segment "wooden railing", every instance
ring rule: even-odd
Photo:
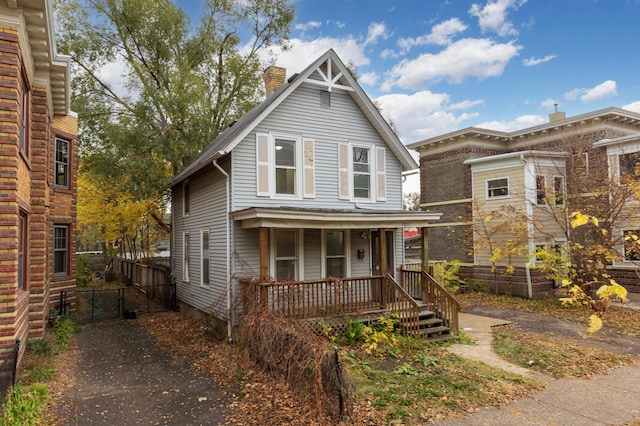
[[[430,274],[425,271],[418,271],[401,269],[401,286],[415,299],[420,300],[427,305],[429,309],[436,313],[437,317],[443,320],[443,324],[451,329],[453,333],[458,333],[459,329],[458,314],[460,305],[458,301],[440,284]]]
[[[409,334],[418,339],[420,338],[420,305],[411,296],[391,275],[387,274],[386,278],[383,283],[384,299],[386,303],[382,306],[394,313],[397,313],[401,322],[402,326]]]
[[[295,281],[272,281],[260,282],[256,280],[239,280],[243,287],[243,302],[246,310],[256,306],[266,309],[275,314],[295,318],[309,318],[381,309],[383,300],[383,276],[371,276],[369,277],[339,278],[330,278],[319,280]]]

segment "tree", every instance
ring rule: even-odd
[[[207,0],[200,25],[192,25],[182,9],[169,0],[60,0],[56,6],[59,50],[68,52],[72,59],[72,107],[79,115],[80,158],[86,178],[116,185],[130,201],[154,201],[147,213],[153,215],[158,225],[164,225],[159,207],[166,203],[166,186],[170,178],[182,169],[227,126],[258,103],[262,96],[260,52],[273,45],[286,46],[294,10],[287,0]],[[109,78],[105,70],[119,70],[119,78]]]
[[[403,211],[421,211],[420,202],[420,194],[417,192],[410,192],[412,193],[407,193],[403,195]]]

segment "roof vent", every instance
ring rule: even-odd
[[[237,122],[237,120],[233,120],[229,125],[228,127],[230,128],[234,126]]]
[[[297,78],[299,74],[298,73],[294,73],[292,76],[291,75],[287,81],[287,83],[291,83],[292,82]]]

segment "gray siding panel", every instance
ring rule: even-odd
[[[346,92],[338,90],[331,93],[331,108],[320,107],[320,89],[304,85],[285,100],[251,133],[233,150],[233,211],[257,206],[270,207],[288,206],[293,207],[353,208],[355,203],[338,199],[338,142],[364,143],[385,146],[376,131]],[[315,140],[316,197],[312,199],[271,199],[267,197],[256,197],[256,181],[255,132],[276,132],[307,137]],[[362,207],[385,210],[402,210],[402,172],[400,163],[387,148],[386,162],[387,166],[387,202],[359,203]]]

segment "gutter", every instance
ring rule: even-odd
[[[217,162],[217,158],[212,161],[212,165],[225,176],[226,204],[225,212],[226,211],[225,219],[226,247],[227,252],[226,255],[226,299],[227,321],[227,331],[229,342],[231,339],[232,333],[231,326],[231,290],[230,267],[230,222],[229,218],[230,200],[230,192],[229,175]],[[223,154],[221,150],[218,154]]]

